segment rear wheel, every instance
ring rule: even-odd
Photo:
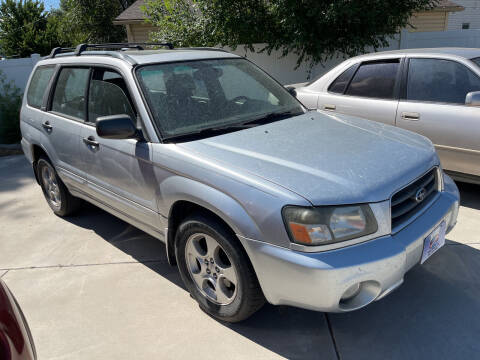
[[[42,190],[47,201],[47,202],[55,214],[63,217],[71,214],[78,209],[81,200],[72,196],[59,177],[53,166],[47,158],[42,157],[38,160],[36,169]]]
[[[187,288],[203,310],[218,319],[229,322],[237,322],[245,319],[261,308],[265,300],[252,266],[244,250],[240,245],[237,239],[220,223],[210,218],[197,215],[186,219],[179,227],[176,237],[176,257],[182,278]]]

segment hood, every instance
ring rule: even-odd
[[[432,142],[420,135],[384,124],[344,115],[332,115],[317,111],[312,111],[302,115],[260,126],[200,140],[178,144],[181,147],[224,164],[255,175],[286,188],[309,200],[314,205],[348,204],[381,201],[389,199],[394,192],[439,163]]]

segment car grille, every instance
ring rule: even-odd
[[[426,174],[401,190],[394,194],[391,200],[391,206],[392,228],[394,232],[397,230],[411,218],[425,207],[435,196],[438,192],[438,172],[436,168],[430,171]]]

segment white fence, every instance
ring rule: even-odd
[[[424,32],[410,33],[406,31],[402,32],[400,44],[402,49],[411,48],[421,48],[444,47],[459,47],[480,48],[480,29],[471,29],[469,30],[441,31],[439,32]]]
[[[30,74],[32,70],[35,65],[40,59],[40,55],[34,53],[30,58],[6,59],[0,60],[0,72],[4,74],[8,81],[13,81],[17,87],[23,91],[24,90]]]

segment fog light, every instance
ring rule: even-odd
[[[347,300],[354,297],[355,296],[359,293],[360,289],[360,283],[356,283],[348,288],[344,293],[341,298],[341,302],[343,300]]]

